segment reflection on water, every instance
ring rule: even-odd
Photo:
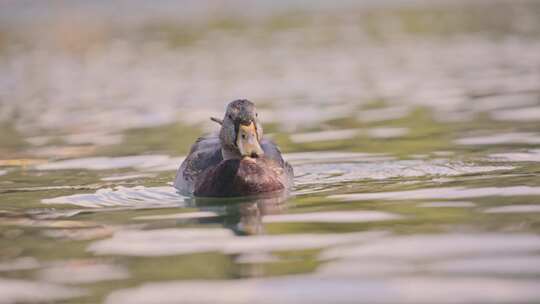
[[[540,205],[534,205],[530,204],[532,205],[514,205],[495,207],[486,209],[484,212],[489,213],[529,213],[540,212]]]
[[[151,9],[141,1],[111,4],[80,1],[65,2],[61,10],[50,10],[49,3],[0,2],[0,302],[133,303],[537,303],[540,299],[540,244],[539,231],[540,165],[540,6],[534,1],[457,2],[347,1],[278,4],[266,0],[247,2],[240,0],[223,5],[202,1],[162,2]],[[257,102],[267,135],[277,142],[294,168],[296,185],[289,197],[284,193],[241,199],[196,199],[179,195],[170,183],[189,146],[201,133],[217,130],[208,118],[221,116],[225,102],[242,97]],[[126,13],[112,18],[108,14],[110,4]]]
[[[473,207],[476,205],[475,204],[471,202],[461,201],[450,201],[446,202],[442,201],[444,202],[431,202],[423,203],[418,205],[419,207],[436,208],[450,208],[448,207],[454,208]]]
[[[426,235],[404,236],[389,237],[363,245],[344,248],[333,248],[322,253],[322,258],[328,259],[339,258],[390,259],[394,258],[398,260],[416,260],[423,261],[435,259],[446,259],[457,256],[470,255],[474,255],[487,256],[499,254],[517,254],[530,253],[534,252],[540,248],[540,237],[535,235],[517,234],[498,235],[494,234],[444,234],[440,235]],[[392,251],[387,249],[392,247]]]
[[[99,190],[94,194],[77,194],[41,200],[45,204],[71,204],[89,208],[110,207],[127,207],[140,208],[158,206],[180,206],[184,205],[184,198],[177,193],[176,189],[169,187],[156,187],[148,188],[141,186],[130,188],[120,186],[114,189],[104,188]]]
[[[476,137],[463,138],[456,141],[456,143],[464,145],[485,145],[518,144],[540,144],[540,135],[537,133],[522,132],[518,133],[509,133],[492,135],[488,135]]]
[[[136,256],[160,256],[214,252],[219,252],[230,255],[263,252],[304,250],[315,249],[342,244],[352,244],[371,239],[380,233],[351,233],[329,234],[295,234],[279,236],[271,235],[256,235],[249,237],[236,236],[226,229],[160,229],[158,230],[132,231],[121,231],[115,234],[112,238],[96,242],[90,245],[88,250],[97,254]]]
[[[538,149],[534,149],[529,151],[519,152],[500,153],[492,154],[491,156],[501,160],[519,162],[540,162],[540,150]]]
[[[117,157],[113,158],[107,157],[102,157],[82,158],[59,161],[37,165],[36,170],[66,170],[75,169],[98,170],[106,170],[126,168],[132,168],[141,170],[156,171],[168,171],[176,169],[179,163],[183,162],[183,157],[171,158],[165,155],[146,155],[140,156]]]
[[[344,223],[365,222],[389,220],[401,218],[399,216],[389,213],[374,211],[337,211],[333,212],[319,212],[309,213],[293,214],[281,215],[267,216],[263,219],[265,223],[275,223],[286,222],[291,223],[298,222],[315,223],[319,222],[334,223]]]
[[[439,303],[472,303],[486,301],[490,303],[525,302],[535,301],[540,295],[537,282],[530,280],[513,281],[505,279],[478,277],[399,277],[392,279],[352,279],[348,278],[334,279],[300,276],[249,280],[240,280],[203,282],[199,281],[150,283],[136,288],[117,291],[108,296],[106,303],[180,303],[179,298],[185,303],[300,303],[356,303],[360,302],[391,303],[399,302],[408,303],[432,303],[434,298]],[[491,291],[487,296],[485,290]]]
[[[53,265],[42,270],[38,275],[41,280],[57,283],[72,284],[83,284],[103,281],[127,279],[129,276],[128,272],[122,267],[111,265],[90,263],[83,261],[74,261],[76,262],[60,263],[57,265]]]
[[[2,296],[2,301],[5,303],[38,302],[47,301],[56,301],[63,300],[75,297],[79,297],[85,294],[84,290],[80,288],[66,287],[60,285],[22,280],[12,279],[0,279],[0,293]]]
[[[330,198],[346,201],[371,200],[407,200],[436,199],[473,198],[495,196],[503,197],[524,196],[535,196],[540,195],[540,187],[517,186],[513,187],[497,187],[475,188],[437,188],[416,190],[393,192],[367,193],[347,194],[340,194],[331,196]]]

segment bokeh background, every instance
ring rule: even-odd
[[[133,303],[198,302],[331,303],[540,302],[540,246],[539,231],[540,163],[540,2],[523,0],[425,1],[418,0],[348,1],[242,1],[11,1],[0,2],[0,302]],[[208,117],[222,115],[228,101],[244,97],[257,103],[267,136],[275,140],[295,168],[296,184],[292,197],[239,201],[202,202],[179,196],[169,184],[193,141],[201,134],[218,130]]]

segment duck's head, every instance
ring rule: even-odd
[[[230,102],[223,119],[221,120],[214,118],[211,119],[221,124],[221,128],[219,136],[221,144],[224,159],[239,158],[247,157],[256,158],[262,156],[264,153],[260,143],[263,135],[263,129],[258,117],[255,105],[249,100],[241,99]]]

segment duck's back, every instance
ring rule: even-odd
[[[198,177],[204,170],[217,165],[223,160],[219,138],[215,135],[208,135],[199,138],[193,145],[189,153],[179,168],[174,183],[174,187],[178,189],[183,195],[193,195],[195,183]]]
[[[190,152],[178,170],[175,180],[174,185],[183,195],[214,196],[231,196],[248,195],[256,193],[273,191],[281,183],[281,188],[288,189],[292,186],[293,172],[292,167],[284,161],[278,148],[272,141],[263,139],[261,146],[264,151],[264,159],[246,162],[238,160],[231,160],[223,161],[220,142],[217,135],[207,135],[198,139],[192,147]],[[240,179],[235,179],[236,186],[232,185],[233,178],[239,174]],[[253,179],[246,184],[241,180],[246,178]]]

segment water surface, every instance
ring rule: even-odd
[[[488,1],[423,3],[394,1],[305,5],[301,0],[290,6],[271,5],[269,1],[233,2],[237,10],[195,2],[183,7],[165,2],[152,11],[139,1],[130,6],[115,4],[132,17],[109,17],[106,5],[75,1],[54,12],[36,3],[32,11],[16,3],[0,5],[0,26],[0,303],[36,302],[81,303],[534,303],[540,301],[540,10],[537,2]],[[195,138],[218,127],[207,118],[221,115],[227,101],[246,97],[257,103],[267,136],[274,138],[295,170],[295,187],[290,196],[267,196],[249,199],[195,199],[179,195],[171,186],[176,170]]]

